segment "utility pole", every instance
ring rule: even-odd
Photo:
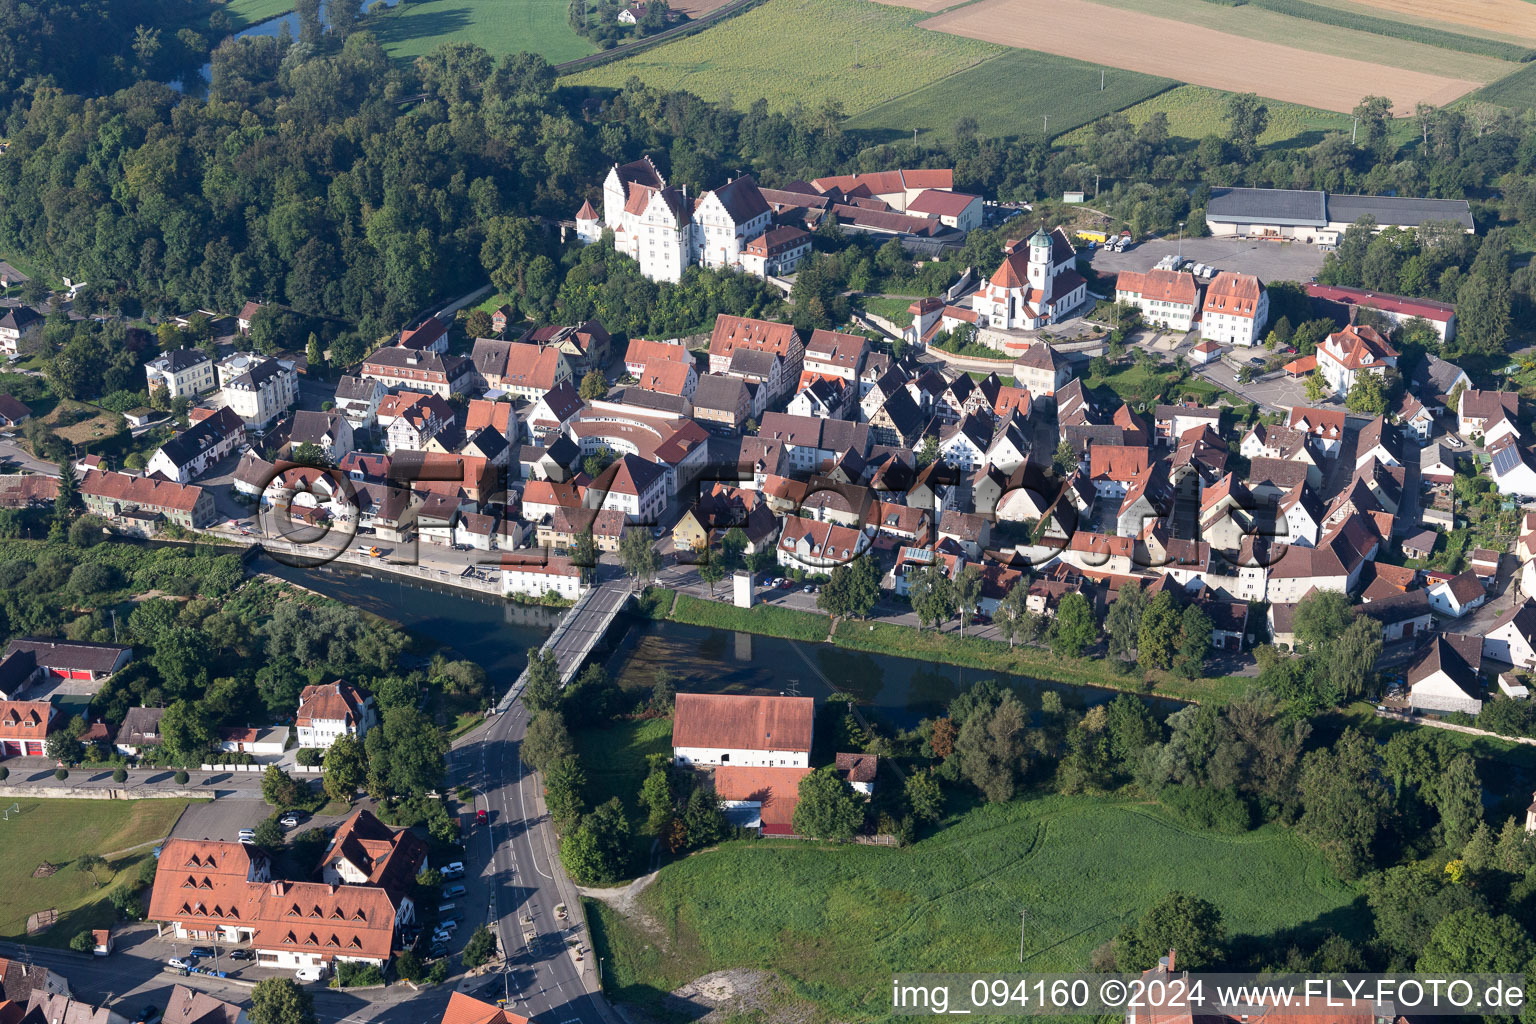
[[[1101,69],[1101,92],[1105,90],[1105,77],[1106,73],[1105,69]]]
[[[1101,176],[1100,173],[1096,173],[1095,178],[1095,187],[1094,196],[1096,200],[1099,193],[1100,180]]]
[[[1021,909],[1021,930],[1020,943],[1019,960],[1021,964],[1024,962],[1025,929],[1025,923],[1027,919],[1027,909]]]
[[[1048,130],[1049,114],[1044,115],[1044,126],[1043,131],[1048,140]]]
[[[1352,145],[1356,143],[1356,138],[1359,119],[1357,115],[1353,120],[1352,133],[1351,139]]]
[[[1177,258],[1180,263],[1182,260],[1182,232],[1186,222],[1180,222],[1179,225],[1178,248],[1178,254]]]

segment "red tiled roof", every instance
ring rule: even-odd
[[[764,833],[787,834],[791,831],[794,810],[798,802],[798,786],[812,769],[796,767],[754,767],[723,765],[715,769],[714,781],[716,793],[722,800],[756,801],[761,803],[760,818]]]
[[[1095,479],[1104,478],[1120,482],[1128,482],[1147,472],[1150,461],[1150,451],[1146,446],[1092,445],[1090,449],[1091,463],[1090,476]]]
[[[769,352],[788,358],[802,351],[800,339],[791,324],[720,314],[713,329],[709,350],[711,357],[730,357],[738,347]]]
[[[2,701],[0,705],[0,739],[21,739],[42,740],[47,733],[55,710],[50,701]]]
[[[674,748],[705,748],[810,752],[814,718],[814,699],[807,697],[787,697],[717,694],[678,693],[675,699],[673,742]]]
[[[1191,273],[1154,269],[1146,273],[1122,272],[1116,278],[1116,291],[1130,292],[1146,298],[1169,302],[1180,305],[1194,306],[1198,298],[1198,287]]]
[[[185,485],[154,477],[136,477],[121,473],[89,470],[80,483],[80,494],[131,504],[193,512],[203,492],[201,486]]]
[[[922,192],[907,204],[907,211],[914,213],[956,217],[962,215],[979,197],[966,194],[934,189],[928,189]]]
[[[1258,304],[1264,290],[1264,285],[1257,276],[1221,271],[1207,288],[1203,310],[1209,313],[1222,313],[1253,318],[1256,314]]]
[[[1447,323],[1455,314],[1455,306],[1432,300],[1376,293],[1361,289],[1314,284],[1306,284],[1305,289],[1308,296],[1347,304],[1359,305],[1389,313],[1412,317],[1416,316],[1435,322]]]
[[[529,1019],[497,1006],[479,1000],[462,992],[456,991],[451,994],[449,1002],[443,1013],[440,1024],[529,1024]]]
[[[346,682],[339,680],[330,684],[306,686],[300,694],[300,704],[296,720],[298,724],[308,724],[315,721],[344,721],[350,726],[355,725],[362,717],[363,699],[356,689]]]

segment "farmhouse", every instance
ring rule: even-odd
[[[1213,236],[1227,236],[1294,239],[1317,244],[1336,244],[1344,231],[1362,216],[1372,216],[1378,228],[1391,226],[1416,227],[1431,220],[1457,223],[1467,234],[1475,231],[1469,205],[1465,200],[1422,199],[1403,197],[1330,195],[1323,191],[1224,187],[1213,189],[1206,210],[1206,222]]]
[[[679,765],[726,765],[759,768],[773,767],[808,768],[814,722],[813,698],[680,693],[676,695],[673,736],[673,759]]]
[[[792,818],[798,802],[799,783],[810,773],[809,767],[767,767],[722,765],[714,772],[714,788],[728,820],[739,828],[756,828],[764,835],[793,835]]]

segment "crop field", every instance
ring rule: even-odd
[[[1516,70],[1513,61],[1477,52],[1464,52],[1425,42],[1392,37],[1298,17],[1250,3],[1235,8],[1210,3],[1192,4],[1185,0],[1093,0],[1102,5],[1196,25],[1253,40],[1282,41],[1289,46],[1345,58],[1367,56],[1373,62],[1392,67],[1487,83]],[[1326,9],[1310,4],[1297,4],[1298,9],[1328,13]],[[1508,47],[1510,58],[1523,56],[1523,48]],[[1468,40],[1469,45],[1482,45],[1494,50],[1495,45],[1481,40]],[[1356,88],[1369,91],[1363,83]]]
[[[445,42],[471,42],[496,55],[527,51],[538,52],[553,64],[594,53],[596,48],[573,31],[568,24],[568,3],[564,0],[421,0],[399,4],[382,12],[373,27],[384,49],[394,58],[408,60],[427,53]]]
[[[186,801],[153,799],[117,801],[48,799],[5,801],[6,807],[19,802],[21,810],[0,826],[0,890],[8,894],[0,904],[0,938],[62,947],[81,930],[107,927],[115,913],[106,899],[111,889],[134,880],[138,863],[152,854],[149,846],[139,846],[165,837],[185,806]],[[58,922],[47,931],[29,940],[25,934],[28,915],[50,909],[58,911]],[[74,866],[79,857],[94,851],[108,859],[108,866],[91,875]]]
[[[1027,50],[1010,50],[997,57],[901,96],[851,118],[846,127],[886,138],[910,137],[912,131],[947,139],[957,119],[967,114],[977,118],[983,136],[1008,137],[1038,135],[1046,130],[1045,116],[1049,116],[1049,132],[1053,137],[1152,96],[1177,84],[1172,80]],[[1007,103],[976,103],[976,97],[1007,96]],[[1102,70],[1104,89],[1100,90]]]
[[[1059,971],[1084,969],[1090,953],[1172,889],[1190,890],[1219,906],[1229,937],[1275,949],[1275,933],[1288,929],[1358,935],[1354,890],[1331,875],[1316,852],[1276,825],[1237,837],[1195,831],[1170,823],[1157,808],[1088,797],[1055,797],[973,807],[937,834],[905,850],[783,841],[737,841],[663,868],[656,882],[638,897],[645,924],[604,908],[594,917],[597,948],[609,966],[609,992],[622,1001],[654,1006],[661,994],[707,971],[743,966],[774,969],[837,1020],[886,1020],[889,977],[895,971]],[[1019,965],[1020,908],[1028,908],[1024,966]]]
[[[1516,72],[1473,93],[1471,99],[1519,110],[1536,109],[1536,62],[1524,66]]]
[[[921,21],[920,26],[973,38],[1093,61],[1108,51],[1128,69],[1226,90],[1256,92],[1260,95],[1328,110],[1351,111],[1365,92],[1390,96],[1398,113],[1411,112],[1417,101],[1443,105],[1480,86],[1479,82],[1375,64],[1242,37],[1191,24],[1114,8],[1084,0],[985,0]]]
[[[561,80],[563,84],[618,88],[632,74],[653,87],[688,90],[706,99],[718,100],[727,95],[749,101],[762,96],[772,110],[786,110],[799,102],[814,110],[830,97],[840,101],[846,114],[859,113],[1003,53],[1002,46],[918,29],[913,23],[924,15],[860,0],[770,0],[754,9],[694,35]]]
[[[1357,0],[1364,6],[1396,14],[1428,18],[1459,25],[1494,31],[1505,37],[1517,37],[1521,39],[1536,42],[1536,20],[1528,0],[1455,0],[1449,3],[1444,0]]]
[[[231,0],[223,6],[229,16],[233,27],[237,30],[293,10],[295,6],[294,0]]]
[[[1201,86],[1181,85],[1120,111],[1137,127],[1157,112],[1167,115],[1170,135],[1194,142],[1212,133],[1219,134],[1225,130],[1223,111],[1227,93]],[[1258,141],[1265,146],[1288,145],[1294,147],[1315,145],[1329,132],[1349,132],[1353,123],[1349,115],[1266,99],[1269,116],[1268,126]],[[1392,133],[1403,143],[1415,134],[1411,120],[1392,121]],[[1085,127],[1069,134],[1062,141],[1073,144],[1087,141],[1089,128]]]

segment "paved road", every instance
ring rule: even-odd
[[[527,711],[518,703],[450,753],[450,770],[456,783],[471,785],[477,792],[476,808],[488,811],[489,825],[465,839],[469,865],[481,865],[481,873],[467,884],[465,933],[478,921],[490,921],[507,956],[507,975],[502,980],[514,1011],[553,1024],[611,1024],[616,1019],[599,992],[596,962],[585,929],[574,924],[579,906],[577,893],[557,861],[554,836],[541,801],[538,782],[522,764],[518,750],[527,725]],[[579,964],[567,946],[573,941],[587,951]],[[493,979],[477,979],[461,987],[474,992]],[[569,920],[557,919],[556,906],[569,907]]]

